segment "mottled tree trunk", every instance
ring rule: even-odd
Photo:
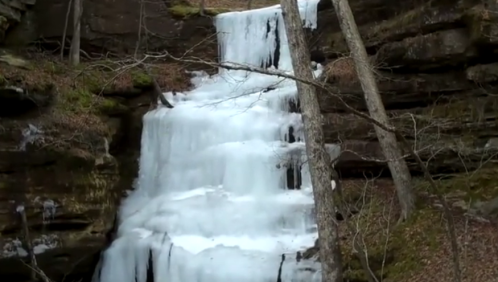
[[[324,137],[322,129],[322,118],[314,86],[297,81],[297,86],[303,121],[307,154],[311,177],[316,208],[316,213],[320,246],[320,258],[322,266],[322,282],[342,282],[342,267],[337,225],[334,217],[335,213],[335,207],[333,199],[333,191],[331,184],[330,157],[324,146]],[[302,22],[299,13],[297,0],[281,0],[282,11],[287,34],[294,72],[295,76],[310,81],[314,80],[309,57],[309,51],[305,39]]]
[[[70,54],[70,60],[72,64],[76,66],[80,63],[80,48],[81,32],[81,28],[82,8],[83,10],[82,3],[83,0],[74,0],[73,17],[73,34],[71,43]]]
[[[355,68],[363,91],[369,113],[371,117],[383,124],[389,125],[389,121],[383,104],[371,66],[369,62],[365,47],[360,36],[352,11],[347,0],[332,0],[340,25],[343,34],[345,38],[355,64]],[[396,139],[395,134],[384,130],[374,125],[376,134],[384,154],[388,161],[388,166],[391,172],[397,191],[398,198],[401,206],[402,212],[400,220],[406,220],[414,209],[414,194],[411,185],[411,175],[408,168]]]

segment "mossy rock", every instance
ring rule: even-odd
[[[172,16],[177,18],[184,19],[191,17],[199,16],[201,15],[199,7],[195,7],[186,5],[175,5],[168,9],[168,10]],[[210,16],[215,16],[223,13],[232,11],[230,9],[218,8],[206,8],[204,11],[205,15]]]
[[[153,80],[149,75],[142,71],[133,71],[132,73],[131,71],[132,81],[133,87],[140,88],[138,89],[143,89],[151,87],[153,84]]]
[[[64,93],[59,94],[65,98],[58,100],[64,104],[60,104],[62,110],[71,112],[86,111],[84,112],[90,111],[93,107],[94,98],[92,93],[86,89],[82,88],[73,89],[69,90]]]
[[[116,115],[123,114],[129,111],[129,108],[124,105],[117,100],[115,99],[110,98],[106,98],[99,104],[97,108],[99,113],[110,116],[112,115]]]

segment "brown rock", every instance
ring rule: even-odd
[[[478,138],[449,138],[451,139],[428,140],[425,142],[418,142],[410,141],[410,145],[414,148],[420,157],[426,164],[429,171],[434,174],[472,171],[479,168],[483,165],[483,160],[492,160],[494,161],[498,159],[498,151],[494,148],[485,148],[485,144],[479,144]],[[388,171],[386,159],[383,155],[381,147],[377,141],[347,140],[341,146],[343,151],[336,166],[338,170],[348,173],[352,173],[352,171],[379,171],[383,169],[386,173]],[[408,151],[405,150],[406,159],[412,173],[422,173],[422,170],[412,157],[408,155]]]
[[[487,138],[491,136],[498,136],[498,113],[495,111],[498,106],[498,98],[494,96],[487,97],[456,100],[424,108],[418,108],[406,110],[396,110],[387,112],[391,119],[391,124],[403,133],[406,138],[414,140],[416,139],[421,140],[438,136],[451,136],[458,137],[471,135],[477,138]],[[334,143],[349,139],[362,140],[377,140],[373,125],[368,121],[352,114],[331,113],[329,114],[324,114],[324,131],[326,143]]]
[[[89,270],[89,265],[106,243],[106,234],[112,227],[114,214],[120,194],[114,187],[119,179],[117,164],[112,157],[92,159],[85,159],[47,152],[0,151],[0,231],[2,235],[0,239],[4,251],[0,256],[0,273],[11,277],[10,281],[21,281],[29,279],[29,272],[18,258],[26,259],[25,254],[26,250],[16,244],[17,238],[22,238],[22,230],[21,221],[16,209],[20,206],[24,207],[35,250],[39,251],[39,264],[49,277],[57,281],[65,275],[81,275]]]
[[[452,72],[433,74],[394,74],[387,72],[380,72],[376,72],[379,91],[381,95],[386,108],[391,109],[409,108],[429,105],[440,99],[441,96],[470,96],[479,95],[485,90],[481,88],[477,88],[475,84],[467,80],[465,72]],[[354,72],[354,65],[344,66],[344,63],[336,65],[331,61],[320,79],[325,82],[330,86],[329,90],[339,96],[350,105],[361,110],[366,110],[366,106],[364,101],[363,92]],[[321,109],[325,113],[344,110],[344,108],[331,94],[326,91],[320,90],[318,96]],[[345,61],[349,59],[338,59],[341,61]]]
[[[3,63],[2,68],[4,78],[0,84],[0,197],[0,273],[11,282],[24,282],[30,279],[30,270],[26,265],[26,249],[19,245],[18,239],[23,238],[22,224],[17,209],[22,206],[26,213],[28,225],[40,268],[54,281],[77,281],[92,272],[100,252],[108,243],[108,234],[113,228],[116,211],[124,189],[130,189],[136,171],[136,153],[138,149],[135,144],[128,145],[128,133],[139,139],[139,131],[129,126],[133,121],[129,108],[121,104],[122,99],[105,99],[85,91],[84,84],[78,84],[77,92],[69,92],[59,80],[36,77],[30,70],[14,69]],[[124,151],[120,147],[135,151],[134,155]],[[36,79],[25,83],[30,75]],[[128,111],[111,111],[123,107]],[[140,105],[149,95],[143,95]],[[122,154],[134,160],[122,158]],[[50,83],[59,83],[56,88]],[[37,72],[45,71],[38,67]]]
[[[110,52],[116,54],[133,54],[138,40],[142,40],[142,48],[147,47],[149,52],[154,51],[162,52],[166,50],[174,55],[179,56],[194,46],[198,44],[193,52],[205,54],[211,58],[216,57],[217,51],[216,38],[212,18],[193,16],[187,19],[179,19],[172,16],[168,9],[173,5],[173,1],[144,1],[143,21],[143,28],[139,37],[140,1],[130,0],[85,0],[82,19],[81,37],[82,41],[82,48],[90,54]],[[37,15],[36,20],[32,23],[32,27],[37,29],[37,34],[47,40],[61,40],[64,31],[66,10],[69,2],[65,0],[47,0],[34,6],[34,11]],[[73,33],[70,27],[66,32],[69,39]],[[205,40],[210,37],[214,40]],[[73,25],[69,20],[69,26]]]
[[[477,52],[473,47],[467,31],[464,27],[460,29],[456,29],[444,31],[439,31],[434,33],[408,38],[398,42],[387,43],[380,48],[377,54],[377,62],[383,66],[391,68],[410,67],[417,68],[423,70],[444,66],[457,65],[477,56]]]
[[[359,27],[360,34],[367,48],[377,47],[385,43],[402,40],[409,37],[413,37],[422,34],[426,34],[435,32],[439,30],[458,28],[464,20],[465,12],[469,10],[461,1],[456,4],[452,3],[449,5],[443,1],[433,1],[407,11],[398,14],[388,18],[382,18],[375,21],[375,24],[367,24]],[[348,49],[341,31],[337,31],[334,33],[328,33],[328,43],[324,50],[332,50],[336,53],[347,53]]]

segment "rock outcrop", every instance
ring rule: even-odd
[[[457,245],[466,245],[459,258],[466,263],[462,281],[491,281],[497,274],[496,252],[490,250],[490,245],[475,242],[498,242],[496,234],[496,204],[498,193],[496,182],[498,147],[498,102],[496,95],[498,88],[498,47],[497,43],[498,3],[488,0],[465,0],[457,1],[435,0],[419,1],[349,0],[373,66],[381,95],[392,124],[402,133],[428,167],[434,178],[440,193],[444,194],[455,222],[454,233],[467,234],[473,239],[457,238]],[[396,225],[398,206],[393,198],[396,192],[392,180],[376,177],[389,170],[372,126],[369,122],[350,113],[338,100],[338,97],[356,110],[367,113],[362,90],[356,75],[354,63],[347,55],[348,51],[330,1],[320,1],[319,28],[312,36],[313,47],[326,55],[328,61],[321,79],[329,89],[318,92],[323,118],[326,143],[340,143],[343,149],[336,166],[344,178],[362,178],[342,180],[344,197],[338,197],[336,202],[345,206],[354,206],[359,212],[351,217],[350,226],[339,224],[344,276],[347,281],[370,281],[358,254],[357,247],[366,250],[369,271],[384,281],[454,281],[452,270],[453,256],[447,236],[447,224],[439,224],[442,217],[441,205],[434,193],[433,187],[420,177],[421,169],[408,155],[407,160],[413,176],[413,186],[420,201],[414,214],[408,222]],[[303,259],[318,260],[319,242],[303,252]]]
[[[497,42],[498,5],[493,1],[486,0],[436,1],[405,1],[401,2],[352,0],[351,4],[359,26],[360,31],[376,73],[379,89],[393,124],[402,132],[429,167],[432,173],[464,172],[475,169],[496,159],[498,149],[492,141],[498,136],[496,115],[498,106],[495,94],[498,89],[498,69]],[[324,116],[324,132],[328,143],[341,142],[345,151],[338,162],[338,168],[345,173],[386,170],[386,162],[374,133],[373,127],[362,119],[349,114],[333,95],[338,96],[358,110],[367,111],[362,90],[357,78],[352,60],[343,56],[348,52],[333,9],[327,4],[321,3],[322,9],[319,13],[319,29],[314,35],[316,45],[329,59],[322,79],[330,88],[330,94],[323,90],[319,95],[320,103]],[[422,172],[413,160],[409,159],[411,171],[417,173]]]
[[[138,169],[137,160],[139,155],[142,115],[150,108],[152,81],[146,74],[131,68],[128,72],[113,71],[114,65],[109,61],[87,63],[76,69],[55,61],[49,61],[46,57],[25,59],[0,50],[0,249],[0,276],[13,282],[30,280],[30,270],[27,264],[27,248],[22,244],[24,233],[21,219],[17,210],[22,207],[26,213],[28,226],[39,265],[53,281],[77,281],[91,274],[101,251],[108,244],[119,202],[127,190],[132,189],[132,184]],[[171,64],[163,67],[152,67],[153,74],[172,70],[175,74],[158,80],[162,87],[181,89],[184,78],[178,68]]]
[[[192,7],[185,1],[143,1],[143,8],[140,1],[130,0],[109,1],[91,0],[85,0],[82,19],[81,34],[81,47],[88,56],[94,57],[98,54],[106,54],[110,56],[118,56],[133,55],[138,43],[141,51],[146,50],[150,52],[162,52],[167,51],[176,56],[181,56],[188,50],[197,54],[201,54],[211,59],[217,56],[216,32],[212,23],[212,16],[225,10],[207,10],[207,16],[203,17],[198,15],[198,7]],[[37,2],[23,18],[18,26],[12,26],[5,39],[7,46],[16,46],[36,41],[43,46],[49,49],[59,48],[63,37],[66,24],[66,17],[70,1],[62,0],[50,0]],[[72,37],[73,16],[71,11],[68,18],[67,39]],[[15,2],[34,2],[34,0],[16,0]],[[0,13],[0,27],[2,22]]]
[[[32,7],[36,2],[36,0],[0,0],[0,42],[4,41],[5,33],[9,27],[12,27],[20,23],[22,19],[22,15]]]

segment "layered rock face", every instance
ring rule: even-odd
[[[81,90],[58,89],[54,77],[38,65],[36,71],[43,74],[39,78],[27,61],[4,53],[2,57],[0,80],[0,179],[0,245],[2,249],[0,255],[0,277],[8,277],[12,282],[29,280],[30,272],[26,265],[28,252],[19,209],[24,209],[27,219],[27,224],[40,267],[53,279],[59,279],[65,275],[81,275],[81,271],[88,272],[106,241],[106,233],[111,230],[120,192],[118,186],[120,178],[118,163],[109,152],[109,147],[119,130],[120,118],[100,118],[96,112],[84,110],[82,105],[92,106],[91,96]],[[102,104],[102,100],[94,104],[98,109]],[[12,66],[12,62],[17,62],[17,66]]]
[[[31,57],[15,55],[5,49],[0,50],[0,280],[17,281],[29,281],[31,274],[20,209],[25,211],[30,235],[40,268],[54,281],[89,281],[101,252],[111,240],[116,213],[121,199],[131,187],[138,168],[142,116],[150,106],[152,79],[136,68],[125,71],[114,71],[120,67],[109,60],[84,63],[75,69],[47,57],[35,54]],[[217,52],[215,39],[203,41],[214,33],[211,17],[191,17],[190,8],[177,1],[174,6],[171,1],[145,1],[141,14],[140,1],[115,1],[84,1],[84,14],[82,20],[82,48],[87,55],[100,57],[103,52],[111,56],[128,56],[134,52],[137,41],[141,42],[140,49],[151,51],[167,51],[177,57],[203,40],[194,51],[214,58]],[[36,40],[48,49],[58,48],[63,35],[69,1],[43,1],[20,0],[16,1],[0,1],[0,46],[18,50]],[[182,90],[189,81],[181,66],[173,64],[160,64],[152,68],[162,89]],[[69,14],[67,38],[71,39],[72,14]],[[141,18],[142,30],[138,31]]]
[[[81,48],[91,57],[103,54],[110,56],[121,56],[133,54],[138,43],[140,43],[139,50],[151,52],[162,52],[167,51],[176,56],[181,56],[186,51],[195,46],[194,52],[212,58],[217,56],[217,49],[215,32],[211,17],[196,17],[197,8],[191,7],[184,1],[144,1],[141,8],[141,1],[129,0],[85,0],[84,5],[81,26]],[[39,1],[23,18],[21,24],[13,27],[6,37],[6,44],[14,46],[27,43],[35,40],[50,49],[58,47],[64,36],[69,1],[63,0],[49,0],[47,1]],[[72,35],[73,16],[70,8],[67,24],[66,38],[70,39]],[[35,0],[17,0],[16,2],[35,2]],[[221,11],[210,11],[216,13]],[[0,27],[2,21],[0,16]],[[0,11],[2,7],[0,3]]]
[[[392,122],[409,140],[433,173],[442,173],[470,171],[496,160],[498,129],[498,101],[496,97],[498,74],[498,6],[496,1],[478,0],[446,1],[442,0],[424,1],[395,1],[351,0],[351,5],[357,20],[360,32],[374,68],[382,98]],[[340,170],[349,173],[368,170],[377,172],[387,167],[373,128],[368,122],[348,113],[334,98],[332,94],[321,92],[319,98],[324,117],[326,142],[342,142],[344,151],[338,165]],[[366,111],[362,89],[357,79],[353,61],[347,57],[348,50],[338,24],[336,16],[328,1],[322,1],[319,17],[319,29],[314,35],[314,46],[324,52],[329,61],[322,79],[328,83],[334,93],[358,110]],[[414,173],[421,172],[414,160],[407,158]]]
[[[0,50],[0,279],[11,281],[28,281],[31,274],[20,209],[26,211],[27,225],[40,268],[54,281],[78,281],[83,278],[90,278],[101,251],[111,240],[115,217],[121,199],[131,187],[138,168],[142,116],[149,109],[150,101],[151,78],[142,73],[132,70],[113,81],[116,72],[104,71],[112,68],[112,64],[105,67],[106,61],[82,64],[80,69],[74,69],[62,63],[38,58],[27,60]],[[170,65],[164,68],[177,74],[159,81],[162,87],[183,81],[181,72]]]

